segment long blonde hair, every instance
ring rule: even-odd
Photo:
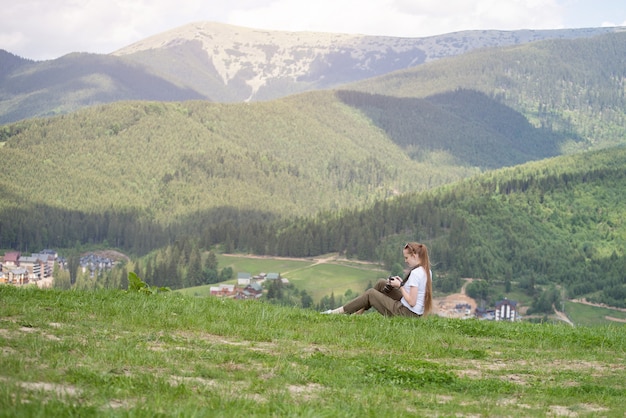
[[[420,243],[414,242],[410,242],[405,245],[404,249],[408,250],[412,255],[417,254],[420,260],[420,266],[424,268],[427,278],[424,300],[424,315],[428,315],[432,309],[432,286],[431,269],[429,257],[428,252],[426,245]]]

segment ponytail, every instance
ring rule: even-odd
[[[427,247],[423,244],[415,242],[408,242],[404,248],[407,249],[412,254],[417,254],[420,260],[420,265],[417,266],[409,271],[402,283],[403,286],[410,274],[415,268],[422,267],[424,268],[427,278],[424,300],[424,315],[428,315],[432,309],[432,282],[430,262]]]

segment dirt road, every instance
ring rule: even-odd
[[[464,318],[473,316],[477,306],[477,302],[466,294],[466,286],[474,280],[470,278],[464,278],[465,282],[460,293],[453,294],[440,298],[435,298],[434,301],[435,313],[442,317],[460,318]]]

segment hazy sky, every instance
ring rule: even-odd
[[[513,30],[520,29],[550,29],[613,26],[626,26],[626,7],[623,0],[183,0],[0,0],[0,48],[25,58],[40,60],[56,58],[71,52],[109,53],[150,36],[196,21],[213,21],[254,28],[295,31],[313,31],[409,37],[422,37],[464,30],[485,29]]]

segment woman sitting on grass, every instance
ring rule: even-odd
[[[360,314],[373,307],[384,316],[401,316],[418,317],[429,314],[432,308],[432,284],[430,264],[427,247],[423,244],[411,242],[405,245],[403,251],[404,260],[410,270],[403,280],[398,276],[391,277],[387,279],[380,279],[375,286],[345,305],[336,309],[323,312],[325,314]]]

